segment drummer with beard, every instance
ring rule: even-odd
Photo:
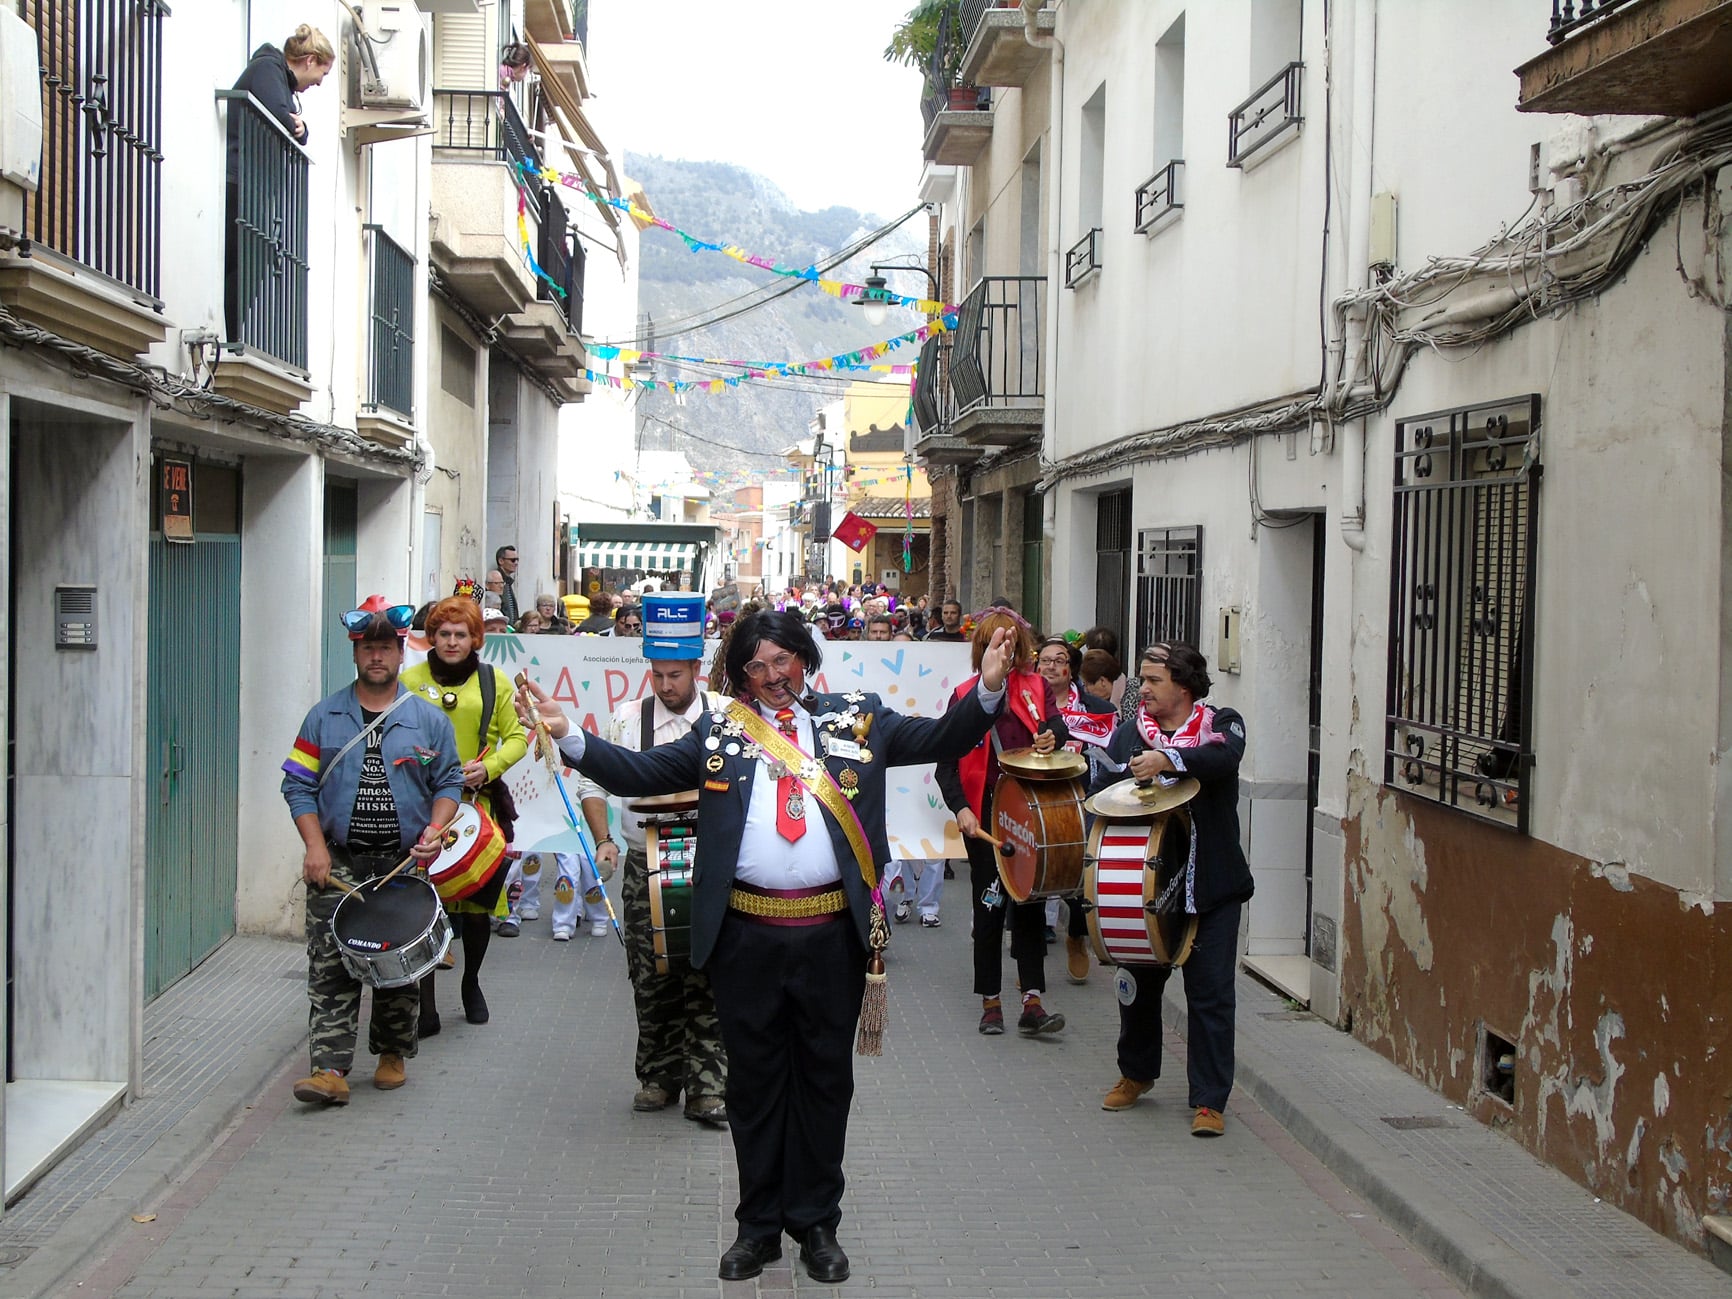
[[[821,664],[820,650],[799,615],[764,610],[741,617],[727,642],[726,677],[743,704],[806,756],[797,769],[782,767],[771,755],[776,738],[724,711],[709,711],[680,739],[639,754],[570,729],[563,712],[538,687],[531,690],[568,763],[617,796],[636,797],[700,789],[692,903],[691,963],[709,972],[728,1060],[727,1104],[739,1175],[738,1238],[722,1257],[717,1274],[725,1281],[751,1278],[780,1256],[783,1232],[802,1242],[801,1258],[813,1280],[832,1283],[848,1279],[851,1265],[837,1238],[844,1182],[842,1163],[854,1084],[850,1047],[861,1013],[871,929],[888,934],[881,907],[865,874],[889,860],[885,800],[888,768],[960,757],[985,733],[999,707],[1012,652],[1003,633],[984,650],[979,686],[935,720],[890,711],[873,693],[816,694],[807,685]],[[848,837],[863,830],[871,860],[861,863]]]
[[[308,887],[306,907],[311,1074],[292,1085],[295,1098],[308,1103],[346,1104],[358,1029],[361,984],[342,963],[330,923],[343,894],[336,883],[351,887],[390,871],[408,854],[423,864],[439,855],[442,830],[455,814],[463,780],[453,728],[441,711],[403,689],[397,681],[413,607],[388,605],[376,594],[340,619],[352,642],[357,680],[318,703],[306,716],[283,768],[282,792],[303,842],[302,876]],[[374,988],[368,1049],[379,1058],[373,1085],[387,1091],[405,1084],[405,1060],[417,1055],[417,993],[413,988]]]
[[[1237,954],[1241,911],[1254,892],[1253,876],[1241,846],[1238,813],[1238,773],[1246,743],[1245,724],[1236,710],[1204,704],[1212,684],[1203,655],[1189,643],[1161,642],[1144,651],[1140,664],[1140,708],[1132,720],[1119,724],[1106,750],[1094,792],[1123,779],[1170,781],[1188,776],[1200,782],[1200,791],[1186,806],[1191,819],[1193,847],[1185,877],[1184,910],[1198,918],[1191,954],[1182,966],[1188,1019],[1187,1072],[1193,1136],[1216,1137],[1224,1132],[1223,1112],[1234,1081]],[[1161,1069],[1162,995],[1172,967],[1125,965],[1118,972],[1120,1078],[1103,1100],[1103,1110],[1128,1110],[1151,1088]]]
[[[485,637],[480,606],[469,596],[453,596],[434,606],[425,620],[430,649],[427,659],[402,673],[403,685],[443,710],[453,724],[466,794],[480,807],[498,819],[490,786],[527,753],[527,736],[515,712],[511,679],[502,671],[479,660]],[[491,940],[493,918],[509,915],[504,887],[509,871],[501,866],[473,895],[444,903],[462,940],[463,960],[460,995],[469,1024],[487,1024],[491,1013],[479,984],[479,973]],[[433,973],[421,979],[419,1034],[428,1038],[441,1030]],[[509,842],[510,826],[500,825]]]

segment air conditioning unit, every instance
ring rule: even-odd
[[[361,108],[418,110],[428,101],[427,87],[431,60],[431,37],[425,20],[412,0],[366,0],[362,7],[362,25],[353,32],[354,46],[351,58],[352,103]]]

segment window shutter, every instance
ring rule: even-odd
[[[487,14],[435,14],[434,22],[435,88],[455,90],[496,90],[497,76],[489,47]]]

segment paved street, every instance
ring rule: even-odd
[[[969,985],[967,919],[953,890],[943,930],[899,927],[892,948],[892,1035],[882,1060],[860,1062],[841,1238],[854,1260],[854,1278],[842,1288],[816,1286],[787,1258],[757,1281],[723,1286],[714,1276],[719,1251],[732,1239],[733,1165],[727,1136],[686,1122],[677,1110],[646,1116],[630,1111],[632,1020],[622,952],[611,938],[552,943],[543,918],[520,939],[494,942],[485,975],[494,1021],[471,1028],[454,1015],[456,976],[442,976],[447,1029],[410,1064],[408,1087],[386,1094],[367,1086],[368,1065],[348,1109],[313,1110],[289,1100],[285,1070],[145,1224],[133,1224],[64,1294],[85,1296],[578,1295],[706,1296],[820,1292],[909,1296],[1346,1295],[1456,1294],[1456,1290],[1246,1097],[1236,1098],[1225,1140],[1190,1138],[1181,1066],[1131,1113],[1103,1113],[1098,1097],[1113,1080],[1114,1003],[1104,973],[1082,989],[1060,984],[1047,1001],[1071,1022],[1059,1040],[978,1037]]]

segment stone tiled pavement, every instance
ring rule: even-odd
[[[104,1194],[155,1220],[89,1239],[90,1207],[38,1241],[37,1269],[97,1247],[55,1294],[145,1296],[503,1295],[772,1296],[818,1291],[889,1296],[1408,1295],[1727,1294],[1725,1275],[1602,1204],[1346,1037],[1241,980],[1241,1082],[1222,1141],[1190,1138],[1178,1039],[1167,1075],[1133,1112],[1105,1115],[1097,1099],[1113,1078],[1114,1005],[1104,971],[1082,989],[1059,982],[1047,999],[1071,1024],[1057,1040],[980,1039],[969,984],[966,914],[952,884],[944,930],[897,929],[893,951],[891,1038],[883,1059],[859,1062],[842,1236],[856,1276],[841,1288],[815,1286],[789,1257],[752,1283],[719,1284],[714,1263],[732,1234],[733,1164],[727,1138],[666,1114],[630,1112],[631,1008],[620,949],[610,938],[552,944],[544,920],[493,946],[484,980],[495,1010],[491,1025],[471,1028],[456,1015],[410,1066],[410,1086],[387,1094],[360,1083],[348,1110],[309,1112],[287,1096],[304,1063],[298,1053],[227,1129],[212,1125],[185,1163],[191,1171],[165,1195],[122,1175]],[[1450,1128],[1398,1132],[1381,1116],[1444,1115]],[[0,1268],[0,1297],[36,1294],[21,1272]],[[274,999],[255,1027],[271,1040],[285,1022]],[[1452,1280],[1391,1227],[1392,1222],[1444,1264]],[[30,1198],[0,1221],[0,1236],[28,1208]],[[197,988],[181,993],[195,1027]],[[281,943],[249,959],[283,961]]]
[[[611,938],[552,943],[542,920],[518,940],[494,942],[483,980],[495,1014],[484,1028],[453,1022],[411,1062],[409,1086],[383,1094],[361,1082],[348,1109],[314,1112],[286,1098],[286,1069],[249,1114],[144,1224],[126,1223],[108,1256],[63,1293],[130,1296],[531,1295],[735,1296],[820,1291],[884,1296],[1288,1295],[1310,1291],[1367,1296],[1456,1293],[1453,1287],[1249,1103],[1222,1141],[1190,1138],[1182,1077],[1167,1078],[1131,1113],[1102,1113],[1098,1096],[1111,1081],[1115,1015],[1106,978],[1050,994],[1072,1024],[1057,1040],[983,1039],[974,1030],[966,925],[896,931],[890,1043],[882,1060],[860,1062],[842,1234],[856,1277],[841,1288],[815,1286],[789,1258],[755,1283],[719,1284],[715,1260],[732,1235],[733,1167],[728,1138],[667,1113],[630,1112],[632,1019],[622,953]]]

